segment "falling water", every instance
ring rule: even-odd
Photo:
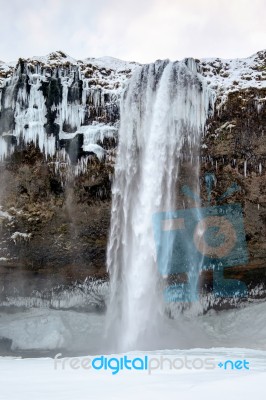
[[[176,185],[180,174],[179,162],[185,148],[191,157],[199,147],[200,139],[209,110],[211,95],[197,71],[195,60],[189,59],[182,62],[161,61],[141,67],[135,71],[125,91],[121,104],[121,119],[119,144],[113,189],[112,211],[110,236],[107,254],[108,271],[111,277],[111,294],[108,315],[108,329],[115,339],[115,350],[121,351],[150,348],[159,333],[164,306],[156,260],[156,252],[152,222],[154,212],[176,210]],[[198,175],[198,163],[195,168],[191,162],[191,174]]]

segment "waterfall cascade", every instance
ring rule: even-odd
[[[187,156],[194,160],[190,165],[191,179],[198,182],[198,156],[200,140],[208,113],[213,103],[213,96],[198,73],[193,58],[180,62],[161,61],[138,68],[134,73],[124,93],[121,103],[121,120],[118,151],[113,189],[111,226],[107,257],[108,269],[111,276],[111,294],[108,319],[108,330],[114,336],[115,350],[122,351],[151,348],[160,334],[164,307],[160,279],[156,262],[156,251],[152,223],[153,215],[158,212],[175,210],[178,206],[176,193],[180,170],[181,156]],[[171,248],[169,247],[166,257],[171,257]]]

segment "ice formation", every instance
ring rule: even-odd
[[[85,166],[89,154],[95,154],[101,158],[106,155],[102,143],[105,138],[116,137],[119,120],[119,108],[120,98],[124,85],[139,64],[120,60],[110,57],[103,57],[98,59],[90,58],[78,61],[58,50],[44,57],[35,57],[25,60],[20,59],[17,64],[0,62],[0,161],[5,159],[17,149],[21,149],[29,143],[34,143],[47,158],[52,159],[56,163],[76,163],[78,173],[84,171],[78,164]],[[246,59],[224,60],[218,58],[189,61],[194,70],[200,72],[206,78],[206,82],[209,87],[217,92],[217,108],[225,104],[228,93],[244,89],[257,88],[266,88],[266,80],[264,63],[265,57],[265,52],[261,51]],[[265,96],[254,98],[259,114],[265,105]]]
[[[46,158],[59,160],[63,154],[60,149],[73,150],[69,143],[78,136],[82,139],[74,145],[76,158],[86,157],[87,153],[93,153],[101,158],[104,154],[101,144],[105,138],[115,137],[117,130],[117,123],[119,115],[118,106],[121,86],[136,65],[113,59],[90,59],[78,62],[60,51],[44,57],[36,57],[26,60],[20,60],[16,66],[0,64],[0,160],[4,160],[17,148],[22,148],[28,144],[33,143],[44,154]],[[75,161],[73,155],[69,154],[69,160]]]

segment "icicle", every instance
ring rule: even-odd
[[[246,179],[247,175],[247,160],[245,160],[244,163],[244,176]]]
[[[0,136],[0,161],[2,161],[7,157],[8,151],[8,146],[6,141],[4,137]]]

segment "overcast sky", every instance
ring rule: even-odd
[[[127,60],[133,60],[141,62],[150,62],[160,59],[168,58],[176,60],[189,56],[198,57],[221,57],[226,58],[245,57],[266,48],[266,0],[0,0],[0,60],[7,61],[15,60],[19,57],[29,57],[35,55],[44,55],[56,50],[62,50],[73,57],[79,59],[90,57],[111,56]]]

